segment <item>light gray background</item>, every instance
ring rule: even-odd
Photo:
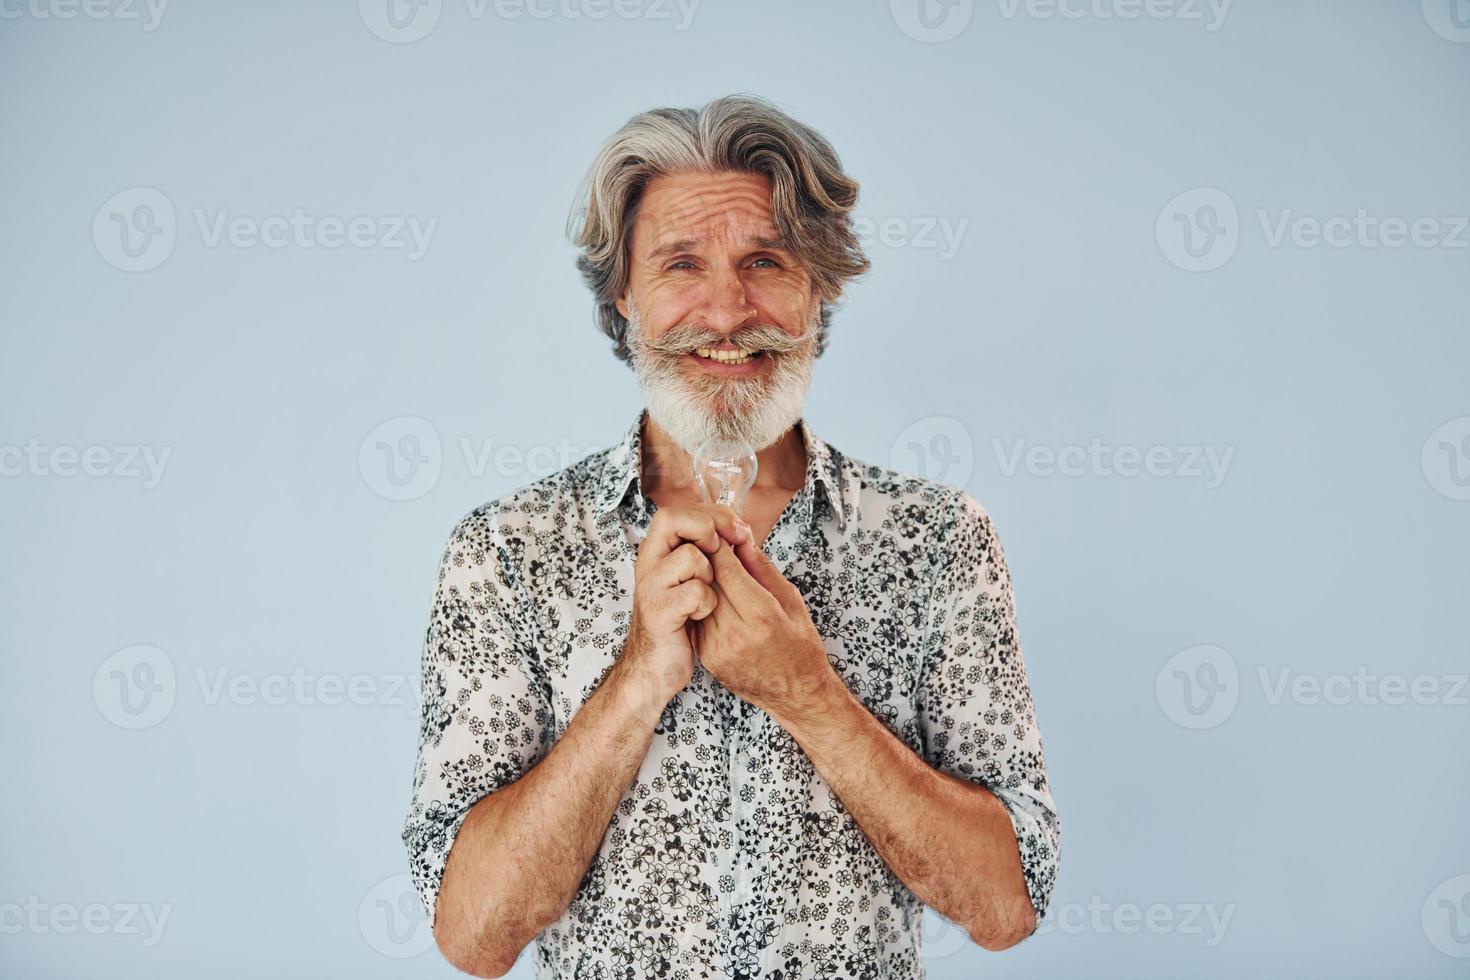
[[[164,9],[7,0],[0,8],[4,337],[0,382],[4,753],[0,866],[0,974],[30,977],[451,976],[408,903],[400,833],[416,745],[412,694],[436,562],[452,524],[467,511],[621,435],[641,401],[596,329],[562,229],[576,183],[601,140],[634,111],[745,90],[765,95],[828,135],[861,185],[874,269],[839,313],[808,404],[813,429],[847,454],[963,484],[994,516],[1014,572],[1022,639],[1063,824],[1061,872],[1043,934],[997,956],[932,922],[931,977],[1457,977],[1470,962],[1470,866],[1465,554],[1470,543],[1470,335],[1467,325],[1470,3],[1238,1],[1224,10],[1186,0],[933,3],[925,29],[912,1],[790,4],[702,0],[688,20],[670,0],[535,7],[432,0],[393,29],[384,3],[172,3]],[[272,248],[241,236],[297,209],[314,221],[366,218],[366,244],[325,247],[332,231]],[[435,223],[423,254],[391,246],[393,218]],[[1155,449],[1153,474],[1119,475],[1112,452]],[[1310,224],[1362,213],[1336,246],[1313,239]],[[118,220],[164,231],[124,254]],[[242,231],[210,236],[222,215]]]

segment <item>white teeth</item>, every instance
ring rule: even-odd
[[[702,357],[727,364],[740,364],[749,360],[755,355],[748,353],[721,351],[706,347],[696,349],[695,353]]]

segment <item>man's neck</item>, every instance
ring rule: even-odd
[[[641,438],[642,454],[640,478],[644,494],[651,496],[667,490],[677,493],[693,490],[692,458],[657,423],[650,415],[644,415]],[[756,452],[758,465],[755,489],[799,490],[804,483],[807,464],[807,448],[803,443],[798,426],[794,425],[774,443]]]

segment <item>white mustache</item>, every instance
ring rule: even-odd
[[[670,355],[685,355],[703,347],[717,347],[728,341],[744,352],[751,353],[761,351],[780,355],[799,350],[810,341],[810,332],[795,338],[775,326],[748,329],[727,337],[703,331],[693,334],[687,328],[674,328],[655,340],[649,341],[640,341],[643,350],[650,353]]]

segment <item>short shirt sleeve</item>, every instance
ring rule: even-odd
[[[450,848],[471,806],[485,796],[513,782],[547,753],[552,727],[551,698],[536,655],[532,618],[513,574],[493,504],[467,514],[454,528],[440,562],[422,652],[420,736],[410,809],[402,831],[413,880],[431,925]]]
[[[1054,883],[1059,857],[1059,819],[1049,790],[1041,740],[1017,633],[1011,582],[1005,557],[989,516],[972,496],[959,490],[944,525],[941,557],[930,599],[929,627],[925,637],[924,666],[916,703],[926,760],[935,768],[988,788],[1006,807],[1014,827],[1027,888],[1038,922],[1044,916]]]

